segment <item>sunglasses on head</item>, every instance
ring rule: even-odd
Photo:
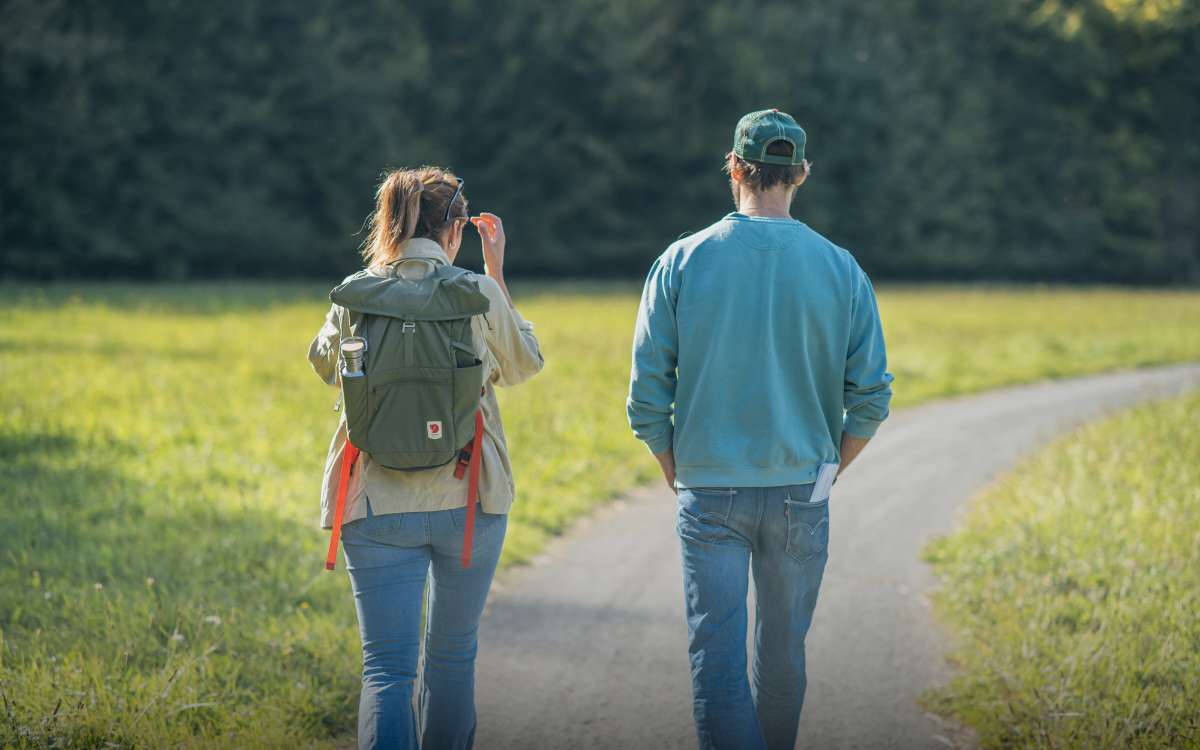
[[[457,187],[447,207],[444,222],[449,222],[451,217],[451,211],[455,202],[463,190],[464,180],[456,177],[457,183]]]

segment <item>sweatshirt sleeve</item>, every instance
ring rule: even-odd
[[[844,432],[859,438],[871,438],[889,413],[893,376],[887,370],[886,349],[874,291],[866,274],[856,267],[857,278],[851,313],[851,324],[844,380]]]
[[[676,319],[677,282],[667,254],[653,264],[645,283],[634,333],[630,388],[627,403],[628,421],[637,438],[646,443],[651,452],[660,453],[673,448],[673,409],[675,399],[678,337]]]

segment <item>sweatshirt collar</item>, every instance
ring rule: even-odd
[[[772,217],[752,216],[736,211],[727,214],[724,218],[727,220],[757,222],[771,222],[787,224],[800,224],[799,220],[791,217]]]

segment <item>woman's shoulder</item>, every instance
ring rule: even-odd
[[[492,309],[501,309],[508,304],[502,290],[497,282],[489,276],[473,272],[469,272],[471,278],[476,282],[479,289],[488,299]]]
[[[382,274],[371,269],[364,267],[350,274],[342,279],[334,288],[334,291],[352,282],[365,277],[374,276],[382,276]]]

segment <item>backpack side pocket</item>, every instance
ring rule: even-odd
[[[368,376],[363,375],[355,377],[341,377],[343,401],[349,441],[361,449],[366,445],[367,429],[368,394],[369,390]]]
[[[477,364],[454,368],[454,417],[455,425],[454,432],[455,444],[460,448],[473,438],[475,430],[475,414],[479,406],[481,393],[483,386],[483,365],[476,360]]]

